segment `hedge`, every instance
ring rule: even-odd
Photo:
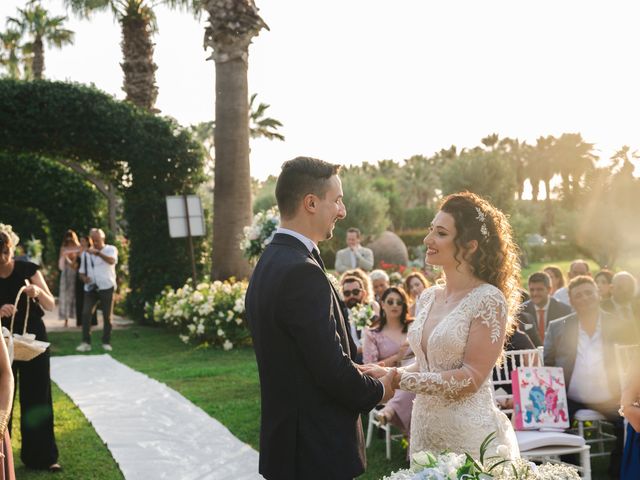
[[[152,301],[165,285],[180,286],[190,274],[190,264],[186,242],[169,238],[165,201],[165,195],[192,193],[203,178],[202,168],[203,158],[201,148],[186,131],[171,118],[155,116],[126,102],[119,101],[93,87],[63,82],[37,81],[25,81],[2,79],[0,83],[0,150],[11,153],[28,153],[50,158],[66,158],[92,167],[120,188],[123,194],[125,217],[128,227],[127,235],[130,241],[130,272],[131,292],[128,298],[128,310],[135,318],[143,319],[144,301]]]

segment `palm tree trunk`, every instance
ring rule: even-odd
[[[239,244],[244,227],[251,224],[251,196],[249,150],[248,87],[246,61],[240,57],[227,61],[216,60],[216,104],[214,197],[212,270],[211,275],[213,279],[225,279],[231,276],[242,278],[249,275],[250,269],[247,259],[243,257]]]
[[[33,75],[35,79],[42,79],[45,66],[44,65],[44,49],[42,39],[38,37],[36,37],[33,43],[33,62],[32,60]]]
[[[214,210],[211,275],[213,279],[225,279],[231,276],[241,278],[249,276],[250,268],[247,259],[243,257],[239,245],[244,227],[251,223],[251,186],[249,156],[249,107],[247,73],[249,44],[262,28],[268,28],[259,15],[253,0],[203,0],[204,9],[209,13],[208,25],[205,30],[205,46],[213,49],[213,57],[216,67],[216,113],[215,134]]]
[[[155,80],[155,72],[158,66],[153,62],[154,45],[151,39],[151,32],[148,19],[138,17],[125,17],[121,18],[122,36],[121,46],[124,60],[121,65],[124,74],[123,91],[127,94],[125,99],[142,108],[153,111],[158,92]]]

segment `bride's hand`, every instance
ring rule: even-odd
[[[374,378],[378,379],[382,377],[387,374],[389,369],[377,364],[367,364],[363,365],[358,365],[358,369],[363,373]]]

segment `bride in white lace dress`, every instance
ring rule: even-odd
[[[417,393],[412,412],[410,454],[425,450],[437,453],[448,450],[458,453],[467,452],[478,459],[481,442],[492,432],[497,432],[497,440],[490,445],[489,454],[495,456],[498,445],[505,445],[499,450],[502,456],[513,459],[519,456],[517,441],[509,419],[495,407],[490,379],[493,367],[502,353],[506,333],[512,329],[511,323],[518,304],[519,268],[517,250],[511,238],[511,229],[503,213],[471,192],[447,196],[433,221],[425,240],[428,264],[442,266],[447,284],[433,287],[423,292],[418,302],[416,317],[408,332],[408,339],[417,359],[413,365],[399,369],[396,384],[399,388]],[[374,376],[386,373],[381,367],[364,366],[363,371]]]

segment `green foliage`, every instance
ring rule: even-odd
[[[186,242],[182,239],[169,239],[165,200],[165,196],[193,192],[202,180],[202,148],[174,120],[156,116],[125,102],[120,102],[92,87],[66,83],[41,81],[26,82],[4,79],[0,81],[0,145],[3,150],[13,153],[27,152],[52,158],[67,158],[91,167],[117,185],[123,193],[130,246],[130,270],[131,292],[127,300],[129,310],[135,318],[142,319],[145,300],[154,298],[166,285],[179,286],[190,276],[190,262]],[[200,241],[195,241],[196,258],[200,258]]]
[[[266,181],[261,184],[258,189],[253,202],[253,213],[255,214],[261,211],[265,211],[277,205],[275,194],[275,190],[277,177],[270,176]]]
[[[332,266],[335,261],[335,253],[345,246],[346,230],[351,227],[359,228],[363,236],[363,245],[368,238],[382,232],[390,225],[388,216],[389,204],[385,196],[374,189],[367,178],[360,175],[348,173],[342,176],[342,184],[344,196],[344,201],[347,207],[347,217],[336,224],[332,239],[321,243],[320,247],[326,266]]]
[[[418,206],[404,210],[403,225],[405,229],[420,229],[424,232],[433,219],[437,212],[435,208],[424,206]]]
[[[512,205],[516,189],[515,174],[505,157],[494,151],[488,152],[477,148],[461,153],[458,157],[446,164],[441,174],[442,190],[444,195],[467,190],[487,198],[500,209],[508,211]]]
[[[52,160],[32,155],[22,155],[8,154],[0,152],[0,168],[3,180],[7,184],[20,187],[8,190],[4,200],[11,204],[10,208],[0,207],[0,221],[12,224],[23,240],[33,236],[44,242],[44,262],[52,266],[57,263],[59,246],[67,229],[73,229],[79,234],[87,234],[91,227],[104,227],[104,222],[99,220],[106,217],[106,202],[95,188],[76,173]]]

